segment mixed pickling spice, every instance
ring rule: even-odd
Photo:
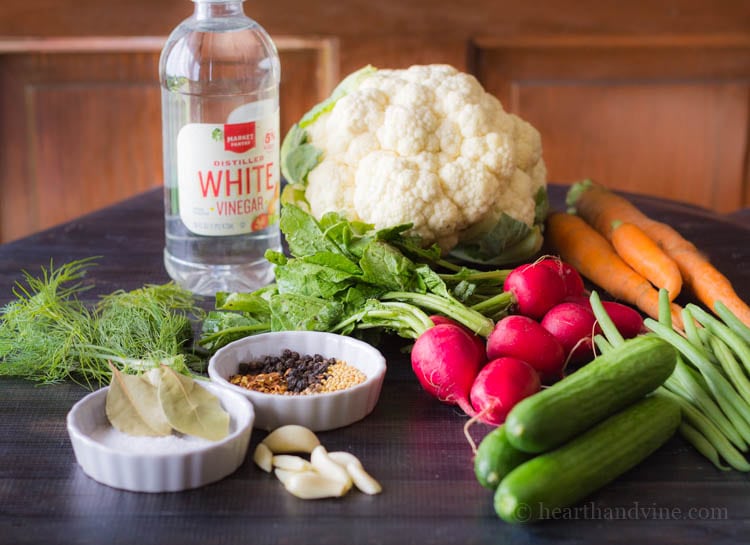
[[[342,390],[364,382],[367,376],[358,369],[340,360],[325,357],[319,354],[305,355],[285,348],[279,356],[266,355],[259,359],[239,364],[238,373],[229,378],[230,383],[258,392],[289,395],[302,395]]]

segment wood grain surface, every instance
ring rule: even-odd
[[[465,415],[428,397],[414,378],[400,342],[389,342],[383,348],[389,365],[380,401],[373,413],[358,424],[319,434],[329,450],[348,450],[359,456],[369,471],[383,483],[384,493],[371,497],[353,491],[339,500],[302,501],[288,495],[274,478],[257,469],[249,459],[234,474],[217,483],[196,490],[164,494],[132,493],[113,489],[89,479],[76,464],[64,423],[69,408],[88,392],[75,385],[38,386],[16,379],[0,378],[0,543],[5,544],[232,544],[401,544],[592,543],[736,544],[746,542],[750,519],[750,484],[744,474],[719,472],[677,436],[642,464],[571,509],[533,526],[511,526],[500,521],[493,512],[491,493],[477,484],[472,472],[472,451],[463,434]],[[0,246],[0,305],[10,300],[21,268],[34,273],[41,266],[96,255],[103,256],[86,280],[96,287],[86,297],[168,280],[161,264],[163,229],[161,192],[153,190],[115,206],[21,240]],[[666,220],[692,239],[735,283],[741,296],[750,300],[750,228],[698,208],[635,196],[636,203],[657,218]],[[552,203],[561,208],[563,187],[551,187]],[[478,424],[470,432],[477,441],[490,429]],[[257,429],[252,435],[251,449],[266,435]]]

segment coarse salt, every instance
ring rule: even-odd
[[[187,452],[211,445],[213,442],[194,436],[172,434],[165,436],[134,436],[123,433],[110,425],[97,427],[90,436],[96,442],[121,452],[136,454],[170,454]]]

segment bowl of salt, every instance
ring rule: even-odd
[[[245,397],[206,381],[196,381],[195,388],[202,388],[215,396],[228,416],[228,432],[221,439],[213,440],[175,432],[158,436],[132,435],[115,428],[108,417],[106,405],[110,386],[99,389],[84,397],[73,406],[67,417],[67,427],[77,462],[88,476],[101,483],[119,489],[140,492],[170,492],[196,488],[220,480],[234,472],[245,460],[255,417],[252,405]]]

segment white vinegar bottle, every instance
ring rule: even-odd
[[[160,71],[162,102],[166,242],[164,256],[165,269],[177,284],[198,294],[213,295],[219,291],[251,291],[273,280],[272,266],[263,257],[267,249],[280,250],[279,217],[279,98],[280,65],[277,51],[266,31],[244,13],[242,0],[194,0],[195,12],[171,33],[161,54]]]

